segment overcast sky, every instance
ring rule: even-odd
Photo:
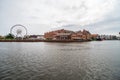
[[[42,34],[45,32],[57,29],[62,29],[62,28],[75,31],[85,29],[89,30],[91,33],[106,34],[113,34],[117,35],[120,30],[120,0],[0,0],[0,35],[5,35],[9,33],[11,27],[16,24],[21,24],[27,27],[28,31],[28,34]]]

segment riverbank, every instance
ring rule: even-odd
[[[92,40],[0,40],[0,42],[87,42]]]

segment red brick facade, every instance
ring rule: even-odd
[[[59,30],[53,31],[45,33],[44,36],[46,39],[53,40],[90,40],[91,39],[91,35],[89,31],[86,30],[74,32],[74,31],[67,30],[61,29]]]

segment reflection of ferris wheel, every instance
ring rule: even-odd
[[[25,37],[23,36],[27,35],[27,28],[24,26],[20,24],[15,24],[17,25],[12,26],[10,30],[10,33],[16,36],[17,37]]]

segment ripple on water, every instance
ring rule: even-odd
[[[109,47],[108,41],[106,45],[104,41],[101,43],[97,42],[85,43],[63,43],[65,44],[59,43],[11,43],[13,44],[9,43],[8,44],[14,47],[11,47],[7,45],[2,44],[2,47],[0,51],[0,80],[118,80],[120,79],[119,74],[120,74],[119,70],[120,64],[119,65],[120,60],[118,56],[120,56],[117,52],[120,49]],[[119,43],[115,44],[115,42],[113,46],[115,45],[119,46]]]

